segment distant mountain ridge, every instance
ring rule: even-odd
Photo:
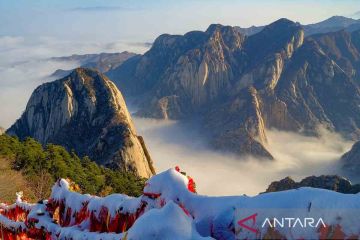
[[[243,35],[234,27],[211,24],[205,32],[195,31],[180,35],[163,34],[156,39],[151,49],[143,55],[129,59],[120,66],[106,73],[122,90],[125,96],[135,97],[140,105],[139,116],[174,119],[187,119],[199,116],[204,130],[215,148],[243,155],[249,154],[272,159],[272,155],[267,149],[266,128],[276,128],[281,130],[301,132],[308,134],[317,134],[317,128],[321,125],[330,130],[338,132],[349,138],[356,139],[360,136],[360,108],[359,69],[358,58],[360,50],[360,31],[350,32],[344,31],[318,34],[305,38],[303,26],[286,19],[281,19],[265,27],[258,33],[248,36]]]
[[[148,177],[155,173],[150,156],[147,151],[143,139],[137,135],[132,121],[124,100],[120,92],[110,80],[98,71],[82,68],[77,68],[68,76],[59,80],[41,85],[34,91],[20,119],[7,130],[8,134],[17,136],[21,139],[31,136],[43,144],[52,143],[61,145],[70,151],[74,149],[76,153],[82,156],[86,155],[100,164],[110,167],[132,172],[144,177]]]
[[[334,32],[342,30],[346,30],[350,32],[355,31],[360,29],[360,15],[357,20],[352,17],[334,16],[323,21],[316,23],[312,24],[302,25],[304,32],[305,36],[308,36],[316,34],[323,33]],[[252,26],[248,28],[235,27],[239,32],[245,35],[249,36],[257,33],[261,31],[264,27],[265,26]]]
[[[136,56],[137,54],[125,51],[120,53],[110,53],[88,54],[81,55],[75,54],[70,56],[56,57],[52,57],[51,60],[58,61],[75,61],[79,63],[79,67],[92,68],[96,69],[103,73],[105,73],[112,69],[117,67],[121,65],[125,61],[132,57]],[[72,69],[68,70],[59,69],[50,75],[55,78],[61,78],[66,76],[72,72]]]

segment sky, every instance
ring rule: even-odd
[[[70,69],[78,64],[74,62],[62,63],[47,60],[51,57],[90,53],[130,51],[140,53],[147,51],[150,43],[158,36],[163,33],[182,34],[192,30],[204,30],[212,23],[217,23],[247,27],[253,25],[264,25],[283,17],[306,24],[320,21],[334,15],[359,16],[360,6],[357,0],[256,0],[249,1],[237,0],[142,0],[14,0],[0,0],[0,126],[7,128],[19,117],[24,109],[32,91],[40,84],[50,80],[47,76],[59,68]]]
[[[129,41],[151,41],[161,33],[184,33],[191,30],[204,30],[210,23],[220,23],[228,25],[238,25],[244,27],[255,25],[263,25],[271,22],[281,17],[285,17],[304,23],[311,23],[319,21],[334,15],[341,15],[350,16],[360,10],[359,0],[254,0],[250,1],[238,0],[152,0],[65,0],[39,0],[35,1],[29,0],[0,0],[0,35],[23,36],[35,37],[42,36],[71,39],[89,39],[109,42],[118,40]]]

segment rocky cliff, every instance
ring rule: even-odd
[[[249,36],[243,35],[233,27],[213,24],[204,32],[196,31],[182,35],[162,35],[156,39],[151,49],[142,56],[131,59],[107,74],[124,90],[126,96],[136,96],[140,106],[139,115],[146,117],[177,119],[186,119],[198,116],[213,146],[221,150],[230,151],[239,154],[250,154],[272,159],[271,153],[267,149],[266,129],[271,128],[315,134],[320,124],[328,129],[342,133],[345,137],[356,139],[360,136],[360,104],[359,73],[360,31],[351,33],[345,32],[328,33],[304,38],[304,31],[301,25],[286,19],[281,19],[263,28],[260,32]]]
[[[87,155],[98,163],[111,167],[134,172],[143,177],[150,177],[154,172],[152,162],[142,139],[137,136],[134,126],[122,95],[115,85],[106,77],[97,71],[83,68],[78,68],[66,77],[59,80],[41,85],[33,92],[24,112],[19,120],[7,130],[8,134],[15,135],[22,139],[29,136],[35,138],[43,144],[52,143],[65,146],[69,150],[73,150],[80,155]]]

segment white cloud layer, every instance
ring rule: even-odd
[[[206,144],[200,133],[195,130],[192,125],[171,121],[134,118],[138,133],[143,136],[158,171],[166,170],[177,165],[195,179],[199,193],[211,195],[239,195],[243,194],[254,195],[265,190],[272,181],[278,180],[291,175],[296,181],[311,175],[332,174],[337,173],[339,157],[352,146],[352,142],[344,141],[339,135],[321,130],[320,138],[303,136],[295,133],[268,130],[268,137],[271,145],[267,146],[277,160],[272,161],[250,158],[240,158],[236,156],[213,151]]]

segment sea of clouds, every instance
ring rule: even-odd
[[[285,132],[272,129],[267,131],[269,143],[267,147],[276,159],[273,161],[237,156],[212,150],[208,145],[202,134],[193,123],[183,123],[175,121],[148,119],[134,117],[134,121],[139,134],[143,136],[158,171],[162,171],[172,167],[178,166],[195,179],[199,193],[210,195],[239,195],[243,194],[254,195],[265,191],[267,187],[272,181],[279,180],[289,175],[295,180],[300,180],[305,177],[313,175],[332,174],[340,174],[339,159],[342,154],[351,148],[352,142],[345,140],[337,134],[329,132],[323,129],[319,130],[320,137],[311,137],[291,132]]]

